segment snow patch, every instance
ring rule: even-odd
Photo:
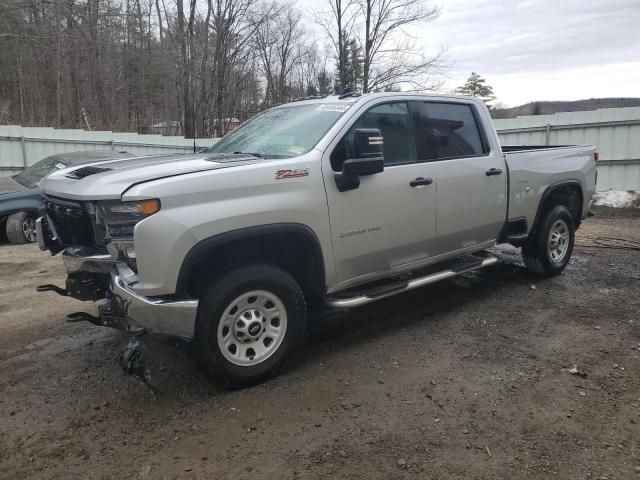
[[[615,208],[640,208],[640,192],[632,191],[627,191],[610,190],[606,191],[596,192],[593,197],[593,205],[610,207]]]

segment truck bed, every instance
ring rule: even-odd
[[[528,146],[502,146],[505,160],[509,170],[509,197],[508,220],[523,218],[527,219],[527,232],[532,228],[540,201],[549,186],[562,182],[578,182],[584,186],[590,186],[591,191],[583,191],[581,218],[585,217],[589,209],[591,197],[595,190],[596,175],[595,146]]]
[[[577,147],[580,145],[501,145],[502,153],[510,153],[527,151],[536,150],[541,150],[572,147]]]

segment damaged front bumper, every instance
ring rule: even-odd
[[[114,265],[113,257],[105,251],[94,248],[82,246],[69,246],[62,253],[63,262],[68,274],[81,272],[94,273],[110,274]]]
[[[137,278],[126,277],[115,271],[111,278],[110,291],[112,297],[107,297],[107,303],[113,311],[117,312],[124,318],[130,326],[143,329],[155,333],[164,334],[187,339],[193,338],[198,304],[198,300],[188,299],[176,299],[169,297],[146,297],[138,294],[132,287],[137,282]]]
[[[68,274],[65,289],[52,285],[41,285],[37,291],[53,291],[61,295],[68,296],[84,301],[105,299],[104,304],[100,305],[98,317],[82,312],[75,313],[67,316],[67,320],[72,322],[85,320],[97,325],[136,332],[145,331],[187,339],[193,339],[198,304],[198,300],[178,298],[171,296],[148,297],[138,294],[135,290],[135,285],[138,281],[137,274],[123,261],[117,260],[103,249],[86,246],[69,246],[63,250],[62,258]],[[50,250],[49,242],[56,241],[44,229],[50,229],[43,217],[37,220],[38,237],[41,249]]]

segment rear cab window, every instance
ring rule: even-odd
[[[480,128],[478,118],[472,105],[460,103],[439,102],[427,101],[423,102],[413,101],[408,103],[416,128],[416,137],[419,160],[433,161],[449,159],[483,156],[489,153],[486,141]]]

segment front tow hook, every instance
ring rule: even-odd
[[[76,312],[66,315],[64,318],[65,321],[71,323],[86,321],[98,326],[103,326],[103,323],[100,318],[90,314],[86,312]]]
[[[52,291],[62,296],[69,296],[69,294],[68,290],[57,286],[52,284],[46,284],[36,287],[36,291],[39,292],[45,292]]]

